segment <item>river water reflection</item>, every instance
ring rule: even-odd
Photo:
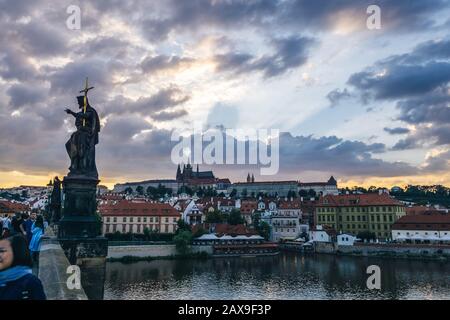
[[[304,256],[293,253],[283,253],[277,256],[246,258],[223,258],[203,260],[160,260],[127,264],[116,262],[107,263],[105,290],[105,299],[271,299],[446,299],[450,299],[450,264],[446,262],[335,256],[331,255],[310,255]],[[375,264],[381,267],[381,290],[369,290],[366,286],[367,275],[366,268]]]

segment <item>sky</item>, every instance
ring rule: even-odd
[[[201,165],[200,169],[212,169],[216,176],[237,181],[244,181],[249,171],[258,180],[326,181],[332,174],[342,186],[387,186],[413,184],[442,184],[450,186],[450,2],[446,0],[332,0],[236,0],[97,1],[0,0],[0,187],[23,185],[44,185],[53,177],[67,174],[69,162],[64,145],[75,129],[73,121],[63,110],[68,107],[76,111],[76,97],[84,85],[85,76],[95,88],[89,92],[90,103],[99,113],[102,125],[96,152],[101,183],[111,187],[114,183],[159,178],[174,178],[177,164],[170,160],[174,144],[170,138],[174,129],[191,128],[195,122],[207,128],[279,129],[280,133],[279,173],[274,176],[261,176],[257,166],[233,165]],[[368,5],[378,5],[381,10],[381,29],[368,29]],[[80,30],[67,28],[67,8],[72,5],[80,7]]]

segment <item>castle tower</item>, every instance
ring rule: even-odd
[[[250,183],[251,181],[250,175],[248,172],[247,179],[247,183]]]
[[[253,174],[252,173],[251,182],[254,183],[255,181],[255,179]]]

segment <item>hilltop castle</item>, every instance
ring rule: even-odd
[[[187,165],[183,165],[183,166],[182,170],[179,164],[178,166],[176,176],[176,181],[180,183],[188,183],[194,181],[198,181],[198,182],[212,180],[214,181],[216,179],[212,171],[199,171],[199,165],[197,164],[196,172],[195,170],[194,172],[192,165],[188,163]]]

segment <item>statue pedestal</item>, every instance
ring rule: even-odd
[[[96,237],[101,234],[101,220],[96,213],[97,207],[96,200],[97,186],[100,180],[84,176],[66,176],[63,180],[64,199],[63,212],[63,216],[59,223],[58,238],[85,238]]]
[[[59,221],[58,234],[58,239],[70,263],[79,266],[81,271],[81,283],[89,299],[103,299],[103,289],[105,276],[106,260],[108,248],[108,242],[106,238],[101,236],[101,229],[102,225],[101,218],[96,214],[97,209],[96,196],[97,191],[98,179],[85,176],[67,175],[63,180],[64,199],[63,212],[63,218]]]

